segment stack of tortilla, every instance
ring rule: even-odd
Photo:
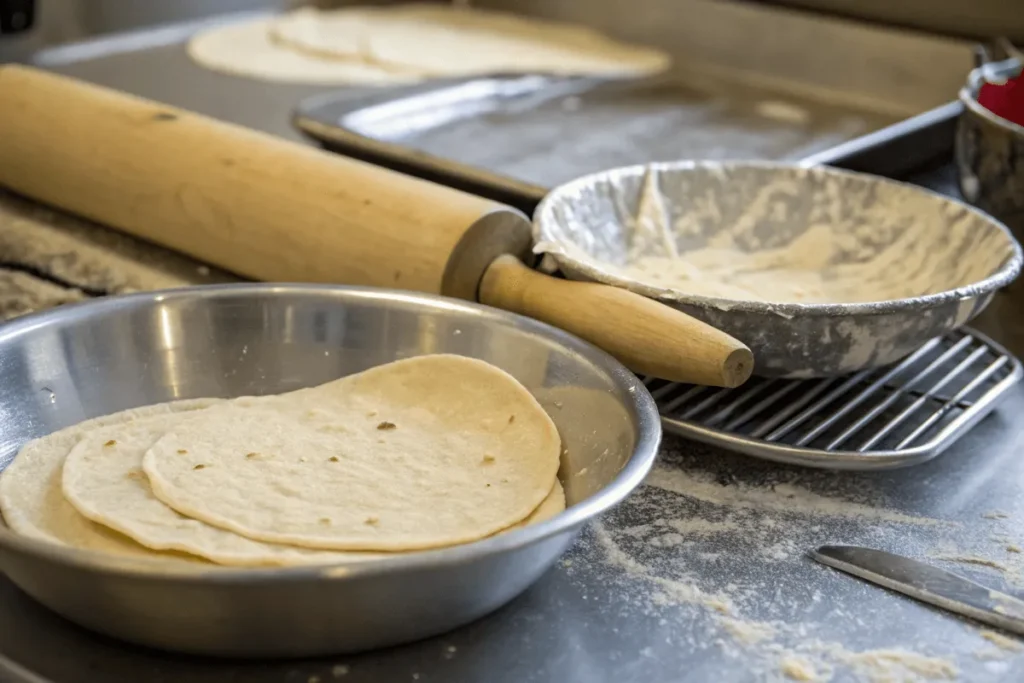
[[[73,547],[119,554],[238,566],[274,566],[353,562],[466,543],[552,517],[565,508],[564,492],[557,479],[561,444],[555,425],[530,393],[509,374],[482,361],[451,355],[433,355],[398,361],[313,388],[273,396],[182,401],[130,410],[83,423],[27,443],[0,477],[0,510],[13,532]]]
[[[349,8],[323,11],[307,8],[276,16],[214,27],[197,35],[189,44],[189,54],[198,64],[216,71],[264,80],[317,84],[389,85],[415,82],[430,78],[523,73],[622,77],[646,76],[667,69],[670,59],[658,50],[620,43],[585,27],[460,6],[419,3],[398,6]]]

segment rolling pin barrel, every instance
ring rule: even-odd
[[[177,250],[241,275],[261,280],[346,283],[401,288],[473,299],[488,263],[501,254],[528,255],[532,237],[528,220],[510,207],[337,155],[331,155],[248,129],[31,68],[10,65],[0,67],[0,184],[30,197]]]
[[[734,387],[751,375],[751,351],[733,338],[675,310],[626,291],[591,283],[568,283],[531,271],[520,262],[531,254],[531,224],[522,213],[501,204],[220,121],[28,67],[0,66],[0,184],[27,196],[190,255],[243,276],[261,280],[340,283],[406,289],[476,300],[537,318],[570,331],[606,349],[634,370],[673,380]]]

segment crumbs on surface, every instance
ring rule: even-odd
[[[379,518],[375,516],[371,516],[366,518],[365,523],[366,525],[375,526],[380,522]]]
[[[493,464],[496,460],[494,456],[490,454],[485,454],[482,459],[482,464]]]
[[[392,430],[396,429],[396,425],[394,423],[386,421],[382,421],[377,425],[377,429],[384,431]]]
[[[1024,645],[1019,640],[1009,637],[997,632],[989,630],[982,630],[979,635],[1001,649],[1013,652],[1018,652],[1024,649]]]
[[[177,449],[177,453],[180,454],[186,454],[189,452],[185,449]]]
[[[106,447],[111,447],[116,445],[116,440],[112,439],[104,443],[105,448]]]
[[[332,456],[328,458],[329,463],[330,462],[340,462],[340,459],[336,456]]]
[[[191,469],[196,470],[201,470],[207,467],[203,464],[197,464]]]
[[[260,455],[256,452],[251,452],[246,454],[245,458],[250,460],[256,458]]]
[[[783,674],[792,680],[801,681],[813,681],[817,680],[816,672],[806,661],[792,657],[786,657],[780,664],[780,669]]]

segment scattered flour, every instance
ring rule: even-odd
[[[1021,545],[1005,533],[993,533],[988,538],[988,543],[980,543],[978,538],[967,539],[956,543],[947,541],[939,543],[928,555],[933,559],[999,572],[1006,583],[1019,589],[1024,587],[1024,555],[1021,551]]]
[[[998,562],[989,558],[972,555],[933,555],[932,558],[937,560],[977,566],[989,568],[997,570],[1005,574],[1010,574],[1012,571],[1006,564]]]
[[[185,257],[153,246],[85,220],[47,209],[0,189],[0,251],[6,261],[25,265],[46,273],[68,285],[86,291],[122,294],[134,291],[173,288],[192,284],[231,281],[230,277],[218,271],[201,279],[197,277],[195,264]]]
[[[777,632],[775,627],[769,624],[741,620],[733,618],[722,618],[721,624],[725,631],[731,635],[737,642],[748,644],[754,644],[774,638]]]
[[[828,517],[846,517],[925,526],[949,524],[940,520],[909,515],[896,511],[865,504],[829,498],[794,485],[782,483],[770,489],[738,484],[723,486],[708,474],[689,472],[675,467],[657,464],[646,480],[647,485],[717,505],[728,506],[733,509],[763,509],[805,515],[812,514]]]
[[[960,547],[984,540],[965,535],[959,523],[913,515],[885,507],[869,487],[829,487],[828,495],[807,488],[786,470],[767,473],[765,484],[748,483],[706,470],[670,449],[650,474],[644,487],[612,513],[615,523],[594,525],[587,536],[601,579],[621,586],[624,604],[658,621],[670,644],[697,652],[711,647],[749,673],[749,678],[721,678],[727,680],[911,683],[954,680],[959,676],[957,659],[942,653],[939,640],[906,641],[907,632],[901,629],[898,639],[888,638],[876,625],[905,609],[920,609],[906,598],[887,595],[879,589],[836,572],[814,580],[831,582],[806,591],[810,572],[830,571],[803,557],[807,550],[827,543],[850,543],[895,551],[915,558],[933,555],[980,560],[979,566],[990,566],[988,547]],[[952,618],[940,628],[971,638],[969,627]],[[872,595],[863,608],[849,602],[850,591]],[[960,648],[960,654],[981,667],[982,654]],[[880,599],[893,601],[884,615],[870,612]],[[1016,658],[1017,650],[995,648],[1003,656],[989,660]]]
[[[686,542],[686,538],[682,534],[671,532],[650,538],[647,542],[656,547],[673,547],[678,546]]]
[[[595,530],[596,536],[610,563],[624,570],[635,578],[642,578],[650,581],[659,589],[651,593],[651,601],[656,605],[682,604],[700,605],[722,614],[729,614],[734,610],[728,597],[719,593],[713,594],[703,591],[694,584],[681,580],[674,580],[652,575],[647,568],[621,549],[612,539],[610,532],[603,525],[598,525]]]
[[[1020,640],[1006,636],[998,632],[987,630],[982,630],[979,635],[986,640],[992,643],[1002,650],[1013,652],[1019,652],[1024,650],[1024,645]]]
[[[709,521],[698,518],[688,518],[684,519],[672,519],[664,521],[667,525],[680,534],[690,537],[704,537],[720,533],[734,532],[740,530],[740,525],[734,521]]]
[[[787,656],[780,662],[780,670],[789,678],[796,681],[814,681],[818,680],[817,675],[813,667],[804,660],[791,656]]]
[[[677,609],[681,606],[696,607],[711,623],[713,632],[728,638],[728,642],[720,642],[728,656],[741,657],[766,672],[773,666],[790,680],[805,681],[829,681],[836,668],[843,668],[858,680],[875,683],[954,680],[958,674],[955,663],[945,658],[933,657],[897,647],[853,651],[839,643],[816,640],[808,637],[815,627],[783,621],[766,622],[745,617],[740,604],[766,600],[763,591],[747,592],[735,584],[727,584],[727,591],[713,591],[700,585],[701,580],[684,573],[664,576],[669,567],[644,564],[617,542],[616,536],[626,543],[637,543],[636,537],[623,536],[600,524],[594,527],[595,538],[607,565],[649,585],[649,590],[639,597],[655,610]],[[792,644],[788,647],[783,645],[784,640]]]
[[[946,658],[929,657],[901,649],[879,649],[855,653],[846,651],[836,651],[836,659],[867,676],[872,683],[883,683],[906,680],[911,676],[916,675],[928,680],[955,680],[959,674],[957,666]]]

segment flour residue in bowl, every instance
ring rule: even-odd
[[[622,235],[626,253],[610,265],[621,275],[659,289],[711,298],[782,303],[841,303],[874,302],[915,297],[965,286],[987,277],[999,267],[1007,252],[1006,238],[997,231],[984,229],[978,216],[958,205],[894,184],[876,184],[867,178],[818,175],[802,170],[747,169],[747,177],[736,177],[736,172],[672,178],[673,187],[666,188],[655,167],[644,176],[635,215],[627,218]]]
[[[873,300],[876,295],[867,292],[856,273],[828,272],[828,262],[832,233],[823,226],[816,226],[785,247],[749,253],[733,247],[712,246],[673,256],[633,256],[623,269],[629,276],[655,286],[707,297],[762,301],[815,303],[824,302]]]

